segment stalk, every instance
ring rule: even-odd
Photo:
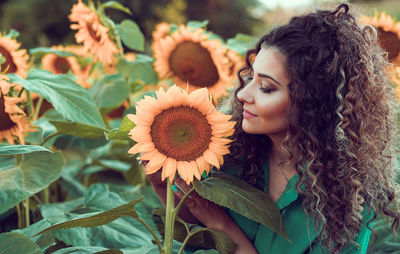
[[[172,254],[174,226],[175,217],[174,214],[174,196],[173,191],[171,186],[171,182],[167,179],[167,190],[166,209],[165,230],[165,237],[164,248],[165,254]]]

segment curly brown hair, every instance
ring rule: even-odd
[[[369,26],[362,27],[350,12],[348,4],[341,4],[335,11],[321,10],[306,15],[293,17],[288,24],[276,28],[261,38],[253,49],[248,50],[246,57],[246,66],[239,71],[238,76],[240,84],[234,94],[232,101],[232,115],[237,124],[234,136],[236,140],[231,147],[230,159],[246,162],[242,170],[242,178],[256,187],[263,179],[262,173],[257,172],[268,154],[271,141],[266,135],[249,135],[241,129],[243,105],[237,98],[237,94],[246,84],[244,77],[251,71],[253,58],[264,47],[274,47],[287,58],[286,66],[291,81],[288,87],[291,102],[288,113],[288,134],[283,144],[291,159],[296,159],[296,168],[300,176],[295,188],[302,199],[305,212],[313,217],[320,232],[318,240],[333,253],[339,252],[354,240],[361,227],[363,220],[362,211],[369,208],[376,215],[380,213],[393,220],[392,229],[397,230],[400,217],[397,189],[395,178],[394,156],[397,139],[397,104],[394,92],[387,76],[388,63],[387,55],[379,45],[376,30]]]

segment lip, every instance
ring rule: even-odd
[[[255,115],[246,110],[244,110],[243,113],[243,117],[247,119],[255,118],[257,115]]]

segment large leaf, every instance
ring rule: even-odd
[[[0,214],[6,211],[20,202],[47,187],[52,182],[56,180],[60,176],[62,167],[64,162],[63,156],[59,153],[41,152],[32,152],[34,153],[20,155],[22,158],[15,166],[9,169],[0,171]]]
[[[131,49],[140,51],[144,51],[144,44],[145,40],[144,36],[139,27],[134,21],[125,19],[120,23],[122,24],[117,25],[117,31],[120,36],[122,41],[125,45]]]
[[[58,133],[67,134],[79,137],[84,138],[92,139],[105,138],[105,129],[79,123],[68,122],[56,121],[50,121],[51,125],[52,123],[56,128]]]
[[[8,232],[10,233],[6,233],[0,234],[0,254],[18,254],[22,253],[27,254],[41,254],[43,253],[40,249],[38,245],[34,243],[31,239],[20,233],[14,232]]]
[[[32,69],[25,80],[15,74],[8,74],[10,81],[20,84],[26,89],[32,92],[34,92],[40,95],[52,104],[55,109],[62,115],[69,120],[76,122],[101,128],[105,127],[103,120],[95,104],[86,90],[74,82],[69,75],[55,75],[50,72],[38,69]]]
[[[237,52],[241,55],[245,55],[246,51],[255,45],[256,39],[255,37],[248,35],[239,33],[233,38],[231,38],[227,40],[228,47],[233,50]]]
[[[97,246],[109,249],[119,249],[129,247],[137,247],[148,245],[152,245],[153,237],[139,221],[130,217],[122,217],[104,225],[93,227],[83,227],[55,230],[51,233],[58,239],[68,245],[77,246]],[[67,206],[63,203],[55,204],[47,204],[40,207],[41,213],[45,220],[52,224],[56,224],[62,222],[86,217],[117,207],[127,203],[117,193],[111,192],[105,184],[92,184],[89,188],[84,199],[79,198]],[[142,219],[143,217],[138,209],[141,205],[141,202],[134,207]],[[129,199],[132,200],[132,194]]]
[[[236,177],[231,176],[225,173],[217,172],[210,177],[202,181],[197,181],[193,184],[197,193],[203,197],[214,202],[215,203],[228,208],[238,213],[264,225],[268,227],[285,238],[288,239],[287,233],[284,227],[280,213],[272,199],[264,192],[250,185]]]
[[[125,204],[109,210],[89,217],[77,219],[69,221],[54,225],[38,233],[40,234],[54,230],[58,229],[62,229],[78,227],[91,227],[103,225],[115,220],[121,217],[125,216],[129,217],[138,218],[138,214],[136,212],[134,206],[143,199],[138,199],[140,200],[133,201],[127,204]]]
[[[135,124],[127,117],[125,117],[122,123],[118,129],[114,129],[107,133],[106,134],[107,139],[110,140],[121,139],[125,139],[129,138],[128,135],[129,131],[135,127]]]
[[[23,154],[42,151],[49,152],[53,152],[42,146],[32,145],[0,145],[0,156],[3,155],[8,155]]]
[[[52,48],[46,47],[38,47],[29,50],[29,54],[35,57],[40,57],[46,54],[55,54],[61,57],[76,56],[76,55],[70,52],[57,50]]]
[[[143,54],[136,54],[135,60],[131,62],[123,58],[117,63],[117,69],[120,73],[126,77],[128,77],[131,82],[136,81],[142,81],[146,84],[156,84],[158,81],[157,75],[153,68],[153,64],[154,60],[153,58]]]
[[[89,89],[89,93],[98,107],[101,108],[115,108],[122,104],[122,102],[128,98],[130,93],[130,88],[125,81],[123,76],[119,74],[116,74],[107,76],[98,82],[92,87]]]

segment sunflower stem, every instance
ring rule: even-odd
[[[174,225],[175,220],[174,207],[174,195],[171,182],[167,179],[167,191],[166,206],[166,210],[165,231],[165,237],[164,248],[165,254],[172,254],[173,241]]]
[[[39,115],[40,110],[42,105],[43,99],[44,98],[40,96],[36,105],[35,109],[33,113],[32,119],[35,120],[36,120],[36,119]]]
[[[179,250],[178,254],[182,254],[186,245],[192,236],[200,232],[205,231],[208,229],[206,228],[201,228],[203,229],[199,229],[189,233],[185,238],[180,249]]]
[[[57,132],[56,132],[54,133],[53,133],[49,135],[44,139],[40,145],[41,146],[43,146],[48,140],[57,135],[62,134]]]
[[[143,224],[152,235],[156,242],[159,249],[160,253],[163,253],[163,251],[161,243],[158,237],[155,233],[153,229],[143,220],[140,217],[136,218],[136,219]]]
[[[195,190],[193,186],[189,191],[187,191],[185,195],[181,198],[178,204],[174,210],[174,215],[178,214],[179,210],[182,206],[185,199]]]
[[[27,110],[27,115],[30,116],[32,115],[33,111],[33,102],[31,98],[31,95],[30,91],[27,90],[27,101],[28,99],[27,104],[28,104],[27,107],[28,105]]]

